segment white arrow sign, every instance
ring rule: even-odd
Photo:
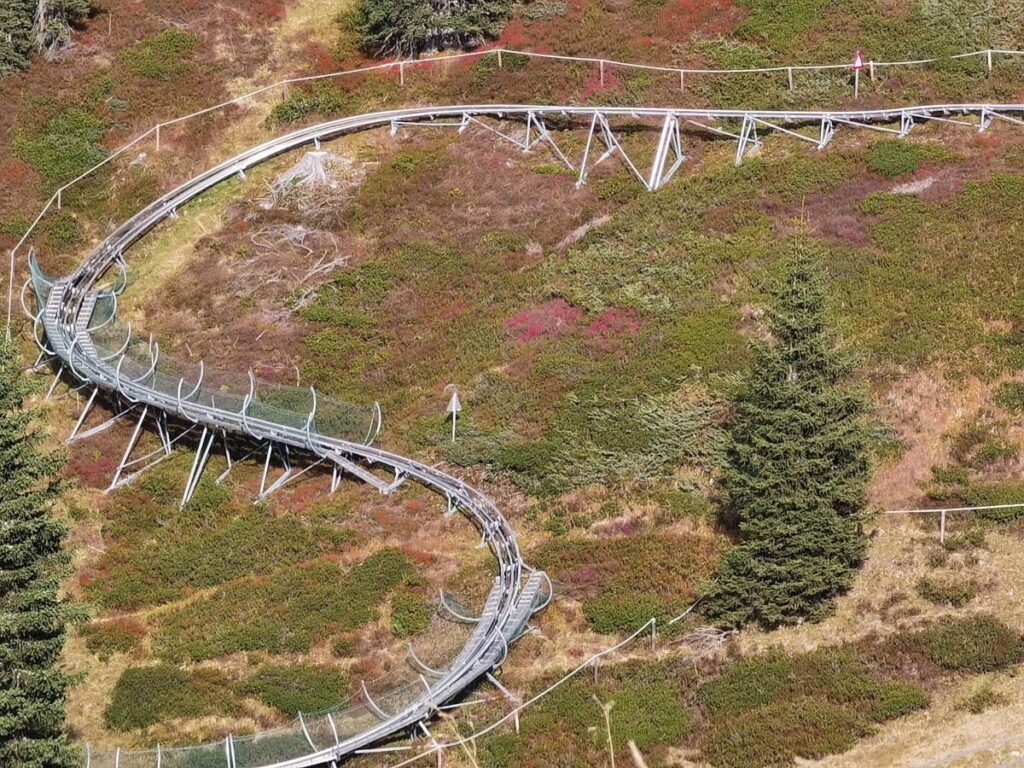
[[[452,442],[455,442],[457,414],[463,409],[457,391],[454,391],[447,407],[447,413],[452,415]]]

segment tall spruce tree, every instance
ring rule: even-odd
[[[66,527],[53,516],[53,504],[62,490],[57,474],[63,464],[60,456],[42,447],[43,436],[32,412],[23,408],[29,385],[19,368],[19,358],[12,343],[0,341],[0,765],[21,768],[61,768],[77,762],[65,734],[65,699],[68,682],[60,663],[67,621],[74,616],[70,607],[58,597],[59,576],[68,561],[63,545]]]
[[[741,541],[724,556],[716,582],[705,597],[703,611],[707,617],[729,627],[755,621],[765,627],[821,618],[832,609],[832,599],[846,590],[865,552],[865,542],[859,526],[869,471],[865,423],[866,396],[848,382],[854,366],[850,356],[839,348],[827,317],[822,255],[812,245],[796,244],[788,264],[788,273],[773,292],[766,316],[770,340],[753,343],[753,365],[736,398],[721,479],[725,517],[738,526]]]

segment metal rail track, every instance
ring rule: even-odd
[[[825,148],[838,126],[868,128],[906,136],[915,122],[933,120],[956,123],[984,131],[996,119],[1023,125],[1024,104],[935,104],[899,109],[824,111],[730,110],[514,105],[465,105],[406,108],[347,117],[304,128],[256,146],[216,166],[157,199],[120,226],[70,275],[45,286],[46,300],[32,319],[45,330],[48,346],[40,346],[76,378],[113,398],[209,430],[272,446],[282,446],[333,461],[354,457],[368,466],[379,465],[416,480],[447,498],[449,511],[460,510],[473,522],[497,559],[499,571],[481,616],[465,647],[445,669],[433,671],[419,663],[420,670],[435,677],[431,684],[422,674],[423,692],[398,712],[384,712],[366,695],[368,706],[378,714],[379,722],[362,732],[306,755],[264,764],[260,768],[304,768],[334,762],[427,720],[438,706],[458,695],[504,660],[510,643],[523,633],[532,614],[550,599],[550,581],[524,563],[514,531],[494,503],[483,493],[435,467],[369,445],[326,436],[311,430],[309,421],[304,429],[247,414],[250,399],[237,411],[183,399],[180,390],[175,397],[138,379],[122,377],[119,361],[100,356],[89,333],[90,316],[96,304],[96,284],[115,263],[121,264],[129,247],[188,202],[218,184],[286,151],[349,133],[390,126],[393,131],[407,125],[437,125],[436,120],[457,117],[459,131],[483,117],[516,120],[526,124],[526,137],[522,140],[496,132],[528,149],[545,141],[568,166],[576,168],[558,148],[544,121],[573,121],[589,128],[587,147],[578,169],[580,185],[585,182],[591,145],[603,142],[606,150],[598,161],[617,153],[649,190],[661,187],[684,160],[678,133],[683,122],[738,141],[737,162],[742,162],[747,148],[758,143],[757,127],[778,131]],[[664,121],[649,175],[640,173],[618,141],[609,121],[625,118]],[[739,133],[709,124],[722,121],[740,121]],[[226,753],[227,768],[241,768],[229,744]],[[819,126],[817,138],[798,132],[797,127]],[[978,124],[960,120],[956,115],[978,115]]]

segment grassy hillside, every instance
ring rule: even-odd
[[[1024,222],[1024,132],[1003,124],[985,132],[929,123],[903,142],[842,130],[824,153],[776,135],[738,169],[732,144],[686,132],[684,169],[663,191],[647,194],[619,164],[605,162],[582,190],[541,147],[526,155],[483,132],[382,132],[330,142],[342,188],[324,200],[292,200],[267,210],[267,184],[302,158],[295,152],[197,199],[133,252],[124,314],[160,339],[165,355],[315,387],[340,399],[382,403],[385,446],[445,463],[494,494],[519,532],[528,560],[555,577],[560,597],[508,661],[506,684],[526,694],[653,615],[664,621],[691,604],[730,542],[715,524],[715,471],[728,395],[747,362],[746,341],[759,332],[764,290],[791,242],[812,239],[827,249],[833,312],[875,401],[873,504],[886,509],[938,500],[958,505],[1024,500],[1020,476],[1024,307],[1018,289]],[[77,555],[69,590],[93,609],[67,650],[69,665],[85,674],[69,705],[76,734],[96,745],[178,743],[264,728],[348,697],[360,682],[403,668],[404,643],[412,637],[438,660],[460,640],[450,624],[432,616],[441,585],[472,607],[486,590],[490,564],[463,522],[441,520],[439,502],[411,486],[385,500],[350,482],[328,497],[326,477],[313,475],[254,507],[261,465],[240,465],[224,486],[211,482],[227,466],[217,458],[191,504],[176,509],[191,457],[177,455],[124,489],[102,496],[126,437],[121,427],[72,448],[71,469],[79,487],[67,496]],[[720,656],[695,666],[673,645],[572,684],[525,717],[521,734],[504,733],[480,745],[481,765],[595,764],[605,753],[599,700],[615,699],[612,739],[621,760],[629,738],[658,765],[686,756],[719,766],[775,764],[878,746],[889,734],[905,733],[904,753],[928,743],[916,711],[934,713],[952,734],[1005,713],[1020,696],[1013,677],[1024,619],[1015,605],[1018,524],[1008,515],[954,522],[945,548],[927,526],[878,519],[865,572],[829,622],[767,634],[745,632]],[[144,11],[113,2],[89,22],[75,51],[0,83],[0,242],[13,245],[49,192],[154,121],[196,109],[288,74],[324,72],[360,63],[350,31],[333,21],[342,4],[297,0],[290,4],[147,4]],[[75,263],[102,234],[153,196],[220,158],[287,128],[382,105],[483,100],[797,107],[853,103],[848,74],[783,76],[678,78],[587,67],[490,58],[443,68],[371,77],[292,89],[167,132],[66,197],[32,241],[54,272]],[[699,67],[847,61],[854,43],[875,61],[1024,44],[1018,14],[979,15],[971,3],[691,2],[533,2],[517,6],[501,45]],[[955,99],[1019,100],[1024,92],[1024,63],[1003,59],[988,73],[981,59],[889,73],[861,83],[865,107]],[[465,405],[454,444],[443,416],[452,384]],[[48,408],[58,440],[78,415],[66,399]],[[654,138],[649,127],[624,136],[627,148],[642,155]],[[558,142],[579,152],[583,133],[559,129]],[[498,710],[495,705],[455,723],[465,731]]]

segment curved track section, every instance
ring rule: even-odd
[[[231,158],[154,201],[114,231],[80,267],[66,277],[50,282],[33,262],[33,281],[39,310],[33,317],[37,341],[40,329],[45,331],[44,354],[87,386],[129,409],[142,410],[133,442],[147,414],[202,429],[197,464],[207,435],[206,453],[215,434],[329,461],[386,492],[408,476],[446,497],[449,512],[460,511],[474,523],[497,560],[498,574],[466,645],[446,667],[433,670],[411,655],[423,683],[388,712],[364,690],[366,705],[377,721],[354,735],[336,738],[331,746],[320,749],[306,732],[310,753],[262,762],[240,759],[229,738],[223,747],[227,768],[301,768],[331,763],[402,731],[423,724],[440,705],[458,695],[504,660],[510,644],[526,630],[529,619],[550,597],[550,581],[524,563],[513,529],[490,498],[457,478],[418,461],[359,442],[324,435],[313,429],[313,412],[302,427],[276,419],[254,406],[254,391],[228,408],[213,397],[199,397],[200,384],[179,386],[175,395],[154,384],[155,354],[151,370],[129,376],[121,369],[126,354],[100,354],[90,334],[98,301],[113,304],[124,284],[99,290],[96,285],[113,266],[124,270],[124,253],[136,241],[191,200],[221,182],[275,156],[307,144],[373,128],[441,124],[444,117],[461,130],[483,117],[524,122],[527,136],[522,141],[492,130],[528,149],[545,141],[570,168],[578,169],[560,151],[543,121],[571,123],[590,131],[582,162],[578,164],[579,184],[585,183],[588,168],[616,153],[649,189],[659,188],[684,160],[679,139],[679,125],[686,123],[738,141],[737,163],[749,147],[758,144],[757,127],[787,134],[824,148],[838,126],[867,128],[905,136],[916,121],[941,120],[983,130],[997,118],[1024,126],[1024,105],[958,104],[862,111],[807,112],[511,105],[465,105],[403,109],[346,117],[289,133]],[[609,119],[661,119],[662,129],[649,174],[641,173],[617,140]],[[368,467],[382,466],[395,473],[396,483],[386,487]],[[160,765],[159,751],[155,762],[131,761],[131,766]],[[595,162],[590,155],[604,144],[604,154]],[[961,120],[958,115],[977,115],[978,123]],[[123,767],[128,764],[120,754],[115,760]],[[173,765],[167,753],[162,766]],[[709,124],[722,119],[724,128]]]

